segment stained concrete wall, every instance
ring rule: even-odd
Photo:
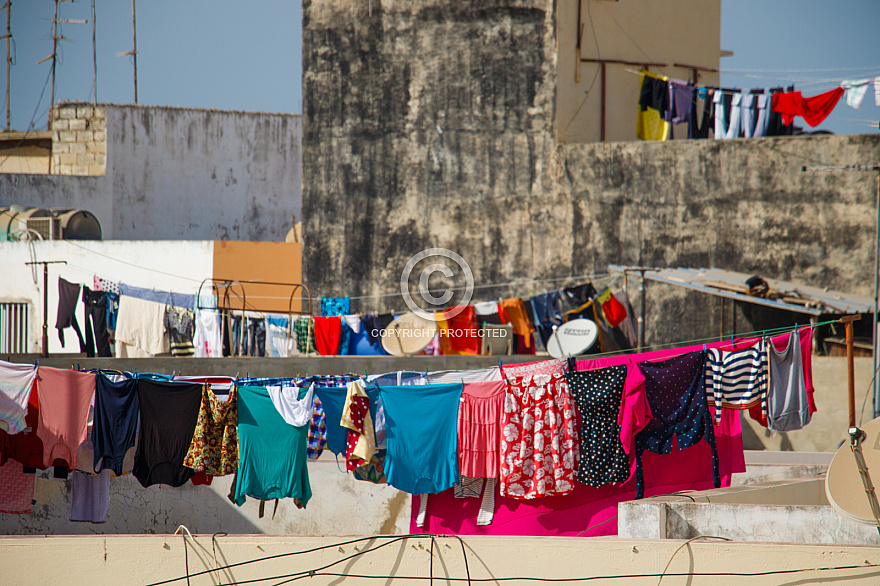
[[[529,538],[429,536],[408,538],[364,538],[352,544],[336,537],[248,536],[198,535],[194,537],[162,536],[62,537],[0,537],[0,562],[8,579],[22,585],[56,583],[60,580],[72,586],[99,584],[154,584],[170,581],[198,586],[218,584],[278,584],[295,577],[305,577],[310,585],[342,584],[356,586],[380,583],[408,586],[427,583],[431,575],[439,584],[467,583],[467,577],[487,583],[524,584],[563,579],[618,584],[654,584],[659,581],[713,586],[723,583],[767,585],[837,581],[855,585],[877,584],[880,547],[752,543],[721,543],[717,541],[643,540],[553,537]],[[195,576],[186,581],[187,568]],[[308,570],[324,568],[311,576]]]
[[[33,511],[27,514],[0,514],[0,535],[63,535],[172,533],[182,524],[194,533],[318,535],[324,534],[345,535],[406,534],[409,530],[411,504],[409,495],[389,486],[358,481],[338,467],[331,453],[324,451],[320,460],[307,464],[313,496],[304,510],[297,509],[291,499],[282,499],[274,513],[274,500],[265,504],[265,517],[259,518],[259,501],[250,499],[240,508],[228,500],[233,476],[215,477],[210,486],[193,486],[190,482],[179,488],[157,485],[145,489],[131,474],[111,479],[107,522],[100,524],[69,521],[73,481],[52,479],[47,472],[38,472],[35,481]]]
[[[458,253],[471,265],[477,285],[606,273],[608,264],[699,267],[713,266],[860,294],[871,294],[877,176],[870,173],[804,173],[802,165],[873,162],[880,147],[878,135],[787,137],[717,141],[627,142],[557,145],[554,133],[557,72],[556,4],[547,0],[483,1],[472,3],[387,1],[369,7],[358,2],[304,1],[304,275],[313,291],[377,296],[398,293],[401,271],[410,257],[428,247],[445,247]],[[717,303],[702,295],[651,282],[647,287],[647,343],[667,343],[716,336],[721,315]],[[798,322],[798,316],[739,307],[738,332]],[[480,289],[476,295],[485,299],[542,292],[563,282]],[[399,296],[358,300],[357,310],[401,309]],[[630,280],[630,294],[638,308],[638,295]]]
[[[130,240],[230,240],[283,241],[291,225],[291,215],[300,216],[302,123],[300,116],[156,107],[100,105],[106,112],[106,176],[97,177],[13,174],[0,174],[0,206],[19,204],[44,208],[59,207],[87,209],[99,219],[105,239]],[[58,107],[62,112],[91,104],[66,104]]]

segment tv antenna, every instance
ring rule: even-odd
[[[137,53],[138,55],[136,37],[136,7],[135,0],[132,0],[132,22],[133,44],[132,50],[123,52],[117,54],[117,57],[131,56],[133,63],[134,95],[134,104],[138,104],[137,75]]]

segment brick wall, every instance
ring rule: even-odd
[[[106,108],[81,105],[62,105],[55,108],[53,124],[52,161],[51,173],[63,175],[104,175],[106,171]]]

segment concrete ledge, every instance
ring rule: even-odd
[[[855,524],[843,518],[829,506],[824,491],[824,477],[764,483],[752,486],[743,486],[654,497],[637,501],[624,502],[619,505],[618,533],[620,537],[636,538],[687,539],[699,536],[716,536],[738,541],[772,541],[796,543],[824,543],[866,545],[880,545],[880,536],[875,528]]]
[[[208,358],[185,358],[163,357],[135,359],[97,358],[87,358],[74,354],[61,355],[44,358],[31,354],[3,356],[5,360],[21,363],[32,363],[37,360],[42,365],[60,368],[79,367],[83,369],[104,368],[133,372],[151,372],[163,374],[218,375],[264,377],[280,377],[303,376],[310,374],[338,374],[367,372],[374,374],[400,370],[427,371],[472,369],[497,366],[500,358],[505,364],[531,362],[548,358],[534,355],[489,356],[420,356],[404,357],[382,356],[316,356],[281,358],[246,357]]]

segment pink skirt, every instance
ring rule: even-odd
[[[460,475],[475,478],[494,478],[500,475],[500,430],[505,394],[505,386],[503,381],[465,383],[458,417],[458,448]]]

